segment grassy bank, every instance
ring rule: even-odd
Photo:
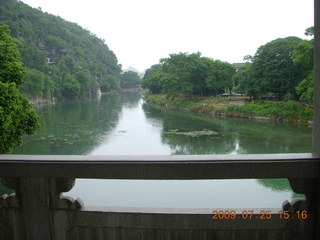
[[[248,99],[244,97],[231,97],[227,98],[219,97],[212,97],[190,96],[178,95],[169,97],[165,95],[146,95],[145,99],[153,103],[171,108],[176,108],[185,111],[189,111],[199,113],[218,114],[232,117],[251,118],[298,123],[301,122],[307,122],[312,120],[313,110],[310,108],[304,106],[300,103],[293,101],[282,102],[270,101],[248,101]]]

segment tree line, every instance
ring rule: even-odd
[[[233,79],[236,91],[244,93],[253,98],[264,97],[271,94],[280,100],[298,100],[311,103],[313,96],[313,58],[314,40],[305,40],[295,37],[288,37],[274,40],[260,47],[257,51],[254,56],[246,56],[248,64],[238,70]],[[305,35],[309,36],[313,36],[313,27],[306,29]]]
[[[60,73],[50,67],[51,74],[47,74],[35,68],[34,69],[26,68],[21,60],[21,56],[17,46],[17,40],[11,36],[9,26],[3,24],[0,28],[0,154],[10,153],[16,147],[22,143],[22,135],[27,134],[32,135],[39,127],[39,116],[36,112],[23,92],[31,93],[37,96],[42,96],[47,97],[52,96],[50,92],[52,88],[56,92],[58,84],[62,84],[61,95],[68,98],[77,96],[77,94],[85,93],[84,89],[88,90],[92,87],[88,81],[91,77],[89,72],[84,70],[84,68],[79,68],[80,63],[75,61],[72,57],[65,57],[59,60],[55,68],[61,70]],[[127,72],[122,74],[121,81],[123,88],[137,87],[140,83],[140,77],[134,72]],[[56,73],[61,74],[60,78],[56,80],[60,82],[52,82]],[[36,68],[42,65],[35,65]],[[77,93],[74,92],[76,87]]]
[[[117,64],[117,59],[104,42],[75,24],[67,22],[62,19],[32,8],[22,3],[11,0],[2,0],[0,7],[0,154],[10,153],[16,147],[22,143],[22,134],[34,134],[39,127],[39,117],[26,96],[49,98],[71,98],[93,94],[98,89],[105,91],[119,89],[120,83],[122,88],[138,87],[141,78],[135,73],[129,72],[121,74],[121,65]],[[50,56],[50,62],[46,58]]]
[[[17,45],[20,52],[23,64],[27,71],[21,91],[30,97],[57,98],[72,98],[94,94],[100,89],[105,92],[120,88],[121,80],[121,67],[115,55],[108,47],[103,40],[76,24],[66,21],[59,17],[43,12],[39,9],[35,9],[21,2],[10,0],[2,0],[0,7],[0,25],[8,25],[12,36],[17,39]]]
[[[200,52],[190,54],[186,53],[170,54],[169,58],[165,58],[161,59],[159,64],[153,65],[151,68],[147,69],[141,85],[143,88],[147,88],[152,93],[159,93],[172,94],[177,93],[201,95],[214,95],[225,92],[226,90],[231,91],[233,86],[232,81],[232,77],[236,71],[235,67],[231,64],[217,60],[214,60],[206,57],[202,57]]]
[[[215,96],[225,92],[233,92],[242,93],[254,99],[271,97],[281,100],[298,100],[311,103],[313,94],[313,56],[314,40],[303,40],[297,37],[288,37],[274,40],[258,48],[254,56],[245,56],[246,64],[239,69],[229,63],[204,57],[199,52],[190,54],[186,53],[170,54],[168,58],[161,59],[159,63],[154,65],[147,69],[142,82],[142,87],[155,94],[161,93],[168,94],[174,94],[178,93],[200,95],[211,95]],[[313,36],[313,27],[306,29],[305,35],[309,36]]]

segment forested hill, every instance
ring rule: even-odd
[[[1,0],[0,5],[0,25],[7,24],[11,31],[11,35],[18,39],[17,44],[20,51],[22,61],[27,69],[27,74],[21,89],[25,93],[30,97],[40,97],[48,99],[54,98],[72,98],[94,94],[100,90],[104,92],[120,88],[121,67],[118,63],[115,55],[104,42],[104,40],[98,38],[93,34],[74,23],[66,21],[59,17],[43,12],[39,9],[35,9],[21,2],[13,0]]]

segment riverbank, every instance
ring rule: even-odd
[[[161,105],[168,108],[191,112],[200,113],[220,115],[231,117],[246,118],[262,120],[297,123],[312,123],[313,109],[304,106],[300,103],[293,101],[282,102],[274,101],[249,101],[248,98],[242,96],[238,97],[210,97],[192,96],[178,95],[170,97],[163,95],[145,95],[144,99],[155,104]]]
[[[109,95],[116,94],[124,92],[139,92],[142,94],[144,94],[144,90],[140,88],[124,88],[126,89],[122,89],[112,90],[107,92],[103,92],[99,91],[95,94],[83,96],[79,96],[75,98],[66,99],[64,98],[51,98],[51,99],[39,97],[37,96],[28,96],[28,98],[31,104],[35,105],[54,104],[57,102],[62,101],[69,100],[80,99],[90,97],[94,97],[104,95]]]

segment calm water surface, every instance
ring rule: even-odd
[[[100,98],[75,100],[62,102],[52,105],[39,107],[38,111],[42,116],[42,126],[36,135],[25,137],[23,145],[14,152],[14,154],[70,154],[93,155],[159,155],[182,154],[236,154],[271,153],[302,153],[311,151],[311,129],[306,126],[295,126],[284,124],[199,115],[174,111],[166,109],[143,102],[139,93],[132,92],[115,95],[104,95]],[[76,198],[80,197],[86,205],[101,206],[201,208],[236,208],[281,207],[282,202],[299,196],[292,192],[287,180],[281,179],[221,180],[175,181],[111,180],[77,179],[76,185],[71,192],[65,194]]]

